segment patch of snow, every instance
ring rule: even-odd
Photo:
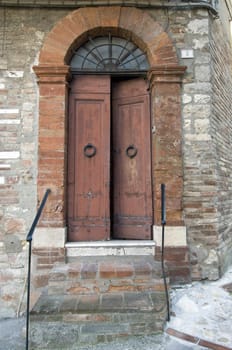
[[[191,285],[184,286],[181,288],[171,290],[171,308],[175,315],[168,324],[167,327],[173,328],[181,332],[185,333],[223,345],[227,346],[232,344],[232,296],[221,287],[232,282],[232,267],[220,280],[212,282],[196,282]]]

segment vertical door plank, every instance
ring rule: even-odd
[[[149,99],[146,82],[141,78],[120,82],[113,84],[113,177],[114,181],[113,200],[113,234],[115,238],[128,239],[151,239],[152,211],[151,168],[150,120]]]
[[[77,241],[106,240],[110,238],[110,224],[109,181],[110,171],[109,167],[110,159],[110,76],[77,76],[73,82],[71,88],[70,98],[69,129],[68,164],[68,237],[69,241]]]

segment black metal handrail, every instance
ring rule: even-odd
[[[167,321],[170,321],[170,309],[169,300],[168,289],[167,285],[165,269],[164,262],[164,238],[165,234],[166,216],[166,197],[165,184],[161,184],[161,217],[162,233],[162,237],[161,256],[161,262],[163,277],[165,290],[167,309]]]
[[[49,194],[50,194],[51,190],[47,189],[42,200],[30,229],[27,236],[26,240],[29,244],[28,263],[28,275],[27,282],[28,280],[27,287],[27,299],[26,320],[26,350],[30,349],[29,348],[29,324],[30,304],[30,291],[31,271],[31,255],[32,243],[33,235],[34,231],[42,213],[43,209],[45,205]]]

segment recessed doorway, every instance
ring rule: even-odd
[[[71,62],[73,73],[69,101],[68,160],[68,207],[67,211],[68,223],[68,241],[90,241],[116,239],[151,239],[152,211],[150,116],[150,99],[147,82],[144,78],[148,65],[145,54],[131,42],[125,39],[113,37],[110,35],[105,37],[92,38],[75,52]]]

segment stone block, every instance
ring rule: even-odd
[[[55,271],[54,269],[50,272],[49,276],[49,280],[52,281],[65,281],[69,275],[69,266],[64,264],[55,264]]]
[[[60,312],[73,312],[77,309],[77,305],[79,300],[79,296],[75,296],[71,295],[72,296],[66,295],[64,295],[64,297],[60,307]]]
[[[5,224],[5,232],[8,234],[18,234],[24,232],[25,232],[25,220],[20,218],[17,218],[13,217],[15,218],[10,218],[6,219]],[[16,196],[17,196],[16,192],[15,195]],[[10,194],[11,193],[7,194],[10,195]]]
[[[141,293],[143,292],[137,293],[125,292],[124,295],[124,299],[125,307],[131,310],[151,310],[152,308],[151,301],[148,293]]]
[[[73,280],[78,280],[76,279],[80,278],[81,270],[82,265],[77,263],[73,263],[75,264],[69,265],[68,275],[68,279]]]
[[[46,348],[49,349],[66,350],[70,349],[70,346],[78,343],[80,330],[78,325],[72,324],[67,324],[60,322],[39,322],[31,325],[31,330],[30,328],[31,336],[31,349],[39,349],[43,350],[46,342]]]
[[[43,295],[41,295],[31,312],[33,314],[57,314],[60,309],[61,304],[63,303],[64,297],[62,296],[51,296],[43,297]]]
[[[49,277],[48,273],[43,273],[45,274],[37,274],[32,277],[32,279],[34,287],[39,289],[43,287],[47,286],[49,278]]]
[[[87,264],[82,265],[81,272],[81,278],[84,279],[92,279],[96,278],[97,270],[98,269],[97,264],[94,263],[90,264],[87,263]]]
[[[79,299],[78,306],[77,304],[77,309],[81,311],[86,311],[90,312],[99,309],[100,299],[98,295],[81,295]]]
[[[84,334],[99,334],[103,335],[110,334],[128,334],[130,333],[130,329],[129,324],[121,324],[109,323],[105,324],[97,323],[99,324],[85,325],[81,328],[81,333]]]
[[[67,294],[77,295],[82,294],[84,293],[89,294],[93,291],[92,290],[91,286],[85,285],[83,285],[79,283],[74,283],[66,285],[65,289]]]
[[[154,310],[157,312],[165,312],[166,310],[166,297],[164,293],[160,292],[151,292],[150,295],[150,297],[153,303]]]
[[[5,249],[7,253],[18,253],[22,251],[22,244],[18,236],[12,234],[10,235],[5,236],[4,243]]]
[[[108,311],[115,310],[123,310],[123,293],[113,293],[115,294],[110,293],[101,295],[101,305],[100,305],[102,310],[110,310]]]
[[[116,278],[117,276],[114,265],[112,264],[104,263],[104,262],[100,264],[99,269],[99,274],[101,278],[111,279],[112,278]]]

